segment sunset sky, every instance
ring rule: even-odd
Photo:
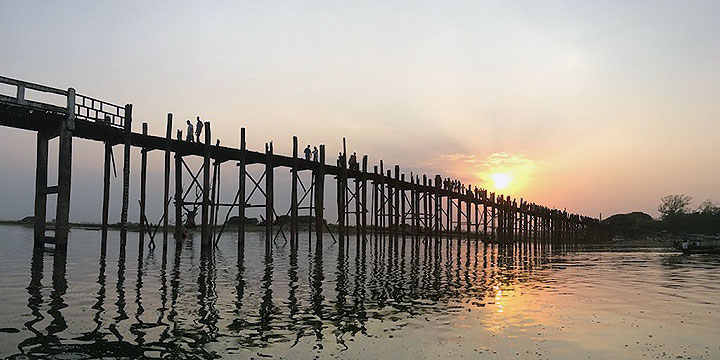
[[[326,143],[331,164],[346,135],[350,151],[368,154],[372,165],[382,158],[387,165],[401,164],[402,170],[456,177],[464,182],[511,194],[542,204],[596,217],[638,210],[657,216],[658,199],[667,194],[686,193],[694,198],[693,208],[708,197],[720,202],[720,1],[568,1],[486,2],[480,1],[264,2],[49,2],[1,1],[0,6],[0,75],[78,91],[116,104],[133,103],[136,132],[145,120],[153,134],[164,134],[166,112],[174,113],[177,127],[198,115],[212,122],[213,132],[227,146],[237,146],[239,127],[247,127],[249,148],[259,150],[272,139],[277,153],[291,154],[291,136],[299,135],[301,145]],[[33,213],[35,135],[21,130],[0,127],[0,219],[16,219]],[[71,221],[98,221],[102,188],[102,144],[75,140]],[[155,215],[161,205],[162,153],[152,153],[150,179]],[[119,214],[120,180],[113,179],[114,217]],[[137,175],[132,182],[131,208],[137,212]],[[236,183],[234,166],[225,172],[226,184]]]

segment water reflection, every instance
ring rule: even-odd
[[[296,243],[280,244],[266,247],[259,234],[238,248],[231,237],[224,238],[215,252],[202,252],[191,239],[167,252],[170,257],[139,251],[136,259],[127,256],[132,246],[120,249],[116,262],[103,251],[92,263],[83,264],[84,271],[92,270],[95,281],[87,304],[75,301],[69,308],[66,298],[69,290],[67,259],[62,253],[32,252],[27,298],[28,319],[24,324],[28,336],[17,345],[17,354],[40,358],[72,353],[80,357],[124,356],[129,357],[215,358],[227,353],[250,351],[262,353],[262,349],[281,344],[317,352],[329,344],[336,344],[341,350],[350,346],[355,336],[369,336],[369,323],[374,320],[387,321],[386,330],[393,331],[406,325],[411,318],[444,319],[468,308],[504,312],[508,303],[503,289],[528,282],[545,284],[547,273],[535,269],[564,266],[563,259],[552,255],[577,250],[571,246],[553,247],[535,243],[504,245],[464,240],[409,237],[405,240],[376,238],[353,243],[354,239],[337,242],[309,241],[306,258]],[[663,262],[674,282],[678,281],[676,271],[683,258],[667,257]],[[43,287],[44,274],[51,276],[48,291]],[[49,274],[45,268],[46,262],[52,262]]]

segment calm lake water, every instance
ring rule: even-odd
[[[198,241],[188,240],[177,249],[171,240],[166,260],[160,247],[138,254],[137,235],[131,232],[125,254],[121,256],[116,233],[111,233],[106,256],[101,256],[99,231],[72,230],[67,258],[47,252],[32,255],[32,228],[0,225],[0,357],[31,358],[163,357],[168,358],[381,358],[400,359],[495,358],[564,359],[675,358],[720,359],[720,257],[700,255],[685,256],[663,248],[638,248],[616,251],[600,248],[521,245],[506,247],[443,240],[440,249],[432,241],[414,246],[410,238],[396,247],[370,241],[358,253],[354,239],[343,249],[328,236],[319,249],[302,238],[297,252],[282,240],[266,252],[263,234],[248,234],[244,257],[239,257],[233,233],[223,237],[213,255],[202,256]]]

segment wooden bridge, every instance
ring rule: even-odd
[[[334,165],[326,164],[325,146],[320,144],[318,162],[298,157],[298,139],[293,136],[293,155],[274,155],[272,142],[266,144],[263,152],[246,149],[245,128],[241,129],[241,144],[239,148],[221,146],[213,141],[210,122],[204,123],[204,142],[184,142],[181,130],[173,134],[173,114],[167,115],[167,131],[163,137],[147,134],[147,123],[142,123],[141,132],[133,132],[132,104],[121,106],[76,93],[74,89],[59,89],[0,76],[0,83],[14,87],[15,96],[0,95],[0,125],[37,132],[34,236],[36,248],[51,242],[58,249],[66,251],[68,239],[72,168],[72,146],[74,137],[103,142],[105,154],[102,217],[102,242],[107,241],[111,162],[113,145],[123,148],[121,232],[121,247],[127,240],[131,151],[134,146],[141,151],[139,239],[142,245],[147,234],[153,243],[155,234],[161,227],[164,254],[171,231],[177,241],[182,241],[185,233],[183,218],[192,217],[199,207],[202,249],[210,249],[227,228],[229,215],[236,210],[239,220],[236,226],[239,247],[244,245],[246,208],[265,208],[265,238],[268,245],[279,236],[288,237],[293,246],[299,239],[299,211],[305,211],[314,218],[307,232],[321,242],[325,231],[330,232],[324,213],[326,176],[331,176],[336,181],[337,233],[341,245],[354,233],[357,240],[386,235],[392,240],[419,235],[439,239],[443,237],[505,242],[522,240],[539,241],[565,241],[592,237],[599,226],[598,220],[493,193],[477,188],[448,186],[449,180],[437,175],[402,174],[398,165],[386,169],[382,161],[370,171],[366,155],[350,169],[345,147]],[[154,232],[145,215],[146,203],[147,156],[149,151],[164,151],[164,192],[163,215]],[[277,213],[274,198],[274,174],[277,167],[290,168],[291,198],[287,216]],[[233,161],[238,168],[238,187],[233,203],[220,201],[220,165]],[[59,137],[58,185],[48,186],[48,167],[49,139]],[[47,196],[57,194],[54,235],[47,235]],[[28,100],[27,92],[59,98],[61,103]],[[201,168],[193,172],[183,158],[194,156],[204,159]],[[252,164],[264,164],[264,173],[257,179],[246,170]],[[303,171],[311,171],[311,182],[306,187],[299,175]],[[250,204],[253,195],[262,195],[264,203]],[[174,167],[174,193],[171,199],[171,167]],[[173,230],[169,224],[171,202],[174,208]],[[192,188],[200,194],[196,200],[188,199]],[[224,220],[219,220],[220,208],[228,209]],[[189,185],[182,182],[187,172]],[[283,219],[289,219],[289,227],[284,224]]]

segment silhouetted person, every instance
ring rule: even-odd
[[[190,142],[194,142],[194,139],[193,134],[194,134],[193,130],[193,126],[189,119],[186,121],[187,125],[187,130],[186,141]]]
[[[203,128],[203,122],[201,121],[199,116],[198,115],[197,120],[195,132],[196,138],[198,143],[202,142],[201,140],[201,136]]]
[[[304,149],[305,160],[310,160],[311,152],[310,145],[306,145],[308,146]]]
[[[316,146],[314,146],[312,151],[313,159],[312,161],[316,162],[320,161],[318,159],[318,150]]]
[[[356,170],[358,164],[357,161],[357,157],[355,152],[353,152],[349,159],[349,168],[352,170]]]
[[[338,167],[344,166],[343,165],[343,153],[341,152],[339,152],[337,163]]]

